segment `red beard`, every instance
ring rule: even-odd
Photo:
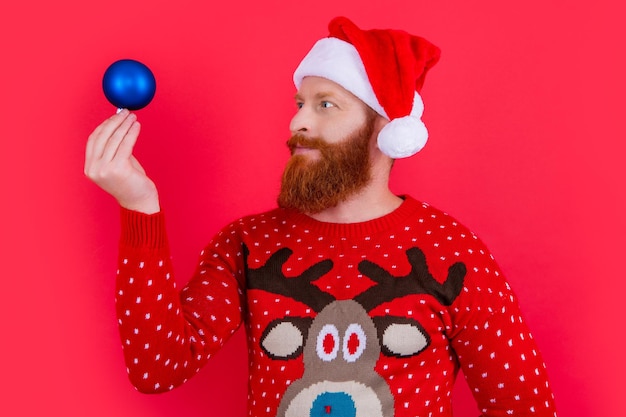
[[[335,206],[355,194],[370,182],[371,176],[371,167],[369,159],[369,144],[374,125],[373,120],[368,120],[363,128],[337,144],[330,144],[319,138],[306,138],[300,135],[294,135],[287,143],[293,156],[288,162],[282,177],[281,189],[278,199],[278,206],[285,208],[295,209],[305,213],[314,214]],[[318,160],[310,161],[306,155],[294,155],[294,148],[298,145],[318,150],[320,154]]]

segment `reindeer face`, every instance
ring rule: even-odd
[[[320,417],[324,416],[353,417],[381,417],[394,415],[394,399],[387,383],[374,369],[381,354],[400,357],[416,356],[430,344],[430,337],[417,321],[404,317],[370,317],[368,312],[382,303],[409,294],[430,294],[445,304],[451,303],[461,290],[465,271],[464,264],[455,264],[450,268],[448,277],[442,285],[429,274],[423,253],[416,247],[406,252],[414,270],[406,277],[394,277],[375,264],[363,260],[359,265],[359,271],[379,284],[360,294],[353,300],[337,300],[311,283],[333,269],[329,260],[315,264],[298,277],[288,278],[283,275],[281,266],[291,254],[291,249],[284,248],[273,254],[262,268],[247,271],[248,289],[261,289],[286,296],[305,303],[318,313],[315,317],[287,317],[273,321],[267,326],[261,338],[261,347],[268,356],[276,360],[289,360],[303,355],[304,375],[288,387],[281,400],[277,416],[282,417]],[[283,279],[292,281],[286,286]]]
[[[374,370],[382,349],[390,355],[411,356],[420,352],[428,346],[430,339],[421,326],[414,320],[390,317],[371,318],[363,307],[353,299],[331,302],[314,319],[278,320],[262,335],[261,345],[266,353],[276,359],[293,357],[303,353],[305,372],[302,378],[291,385],[282,399],[278,416],[380,416],[393,414],[393,399],[387,384]]]
[[[361,305],[351,299],[333,302],[324,308],[313,320],[308,329],[302,330],[308,334],[303,347],[303,356],[305,372],[302,378],[291,385],[283,397],[279,410],[278,416],[360,416],[364,415],[379,416],[388,415],[383,411],[393,405],[393,400],[387,384],[374,370],[381,351],[375,324]],[[269,347],[262,342],[265,348]]]

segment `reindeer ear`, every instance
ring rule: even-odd
[[[382,316],[372,318],[376,326],[381,346],[381,350],[386,356],[403,357],[408,357],[416,355],[420,353],[430,345],[431,341],[430,337],[423,327],[415,320],[403,317]]]
[[[308,335],[308,330],[313,320],[312,318],[304,317],[287,317],[289,318],[278,319],[273,321],[267,326],[262,335],[260,344],[264,352],[272,359],[282,359],[286,360],[296,358],[302,353],[305,342]]]

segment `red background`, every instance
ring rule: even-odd
[[[442,59],[428,76],[423,93],[431,139],[423,153],[395,164],[392,188],[426,201],[456,216],[487,242],[517,293],[528,321],[544,355],[562,416],[626,416],[623,394],[624,271],[621,266],[625,247],[624,149],[624,43],[626,36],[619,0],[506,2],[499,0],[402,1],[366,2],[361,0],[301,2],[247,0],[226,2],[136,0],[96,2],[65,0],[51,2],[23,0],[0,5],[0,114],[1,248],[2,300],[0,310],[3,352],[0,356],[0,414],[12,416],[244,416],[247,378],[243,335],[240,331],[198,376],[171,393],[153,396],[136,393],[127,381],[113,310],[113,284],[119,216],[115,202],[82,175],[84,144],[92,129],[115,110],[103,97],[100,78],[108,65],[119,58],[135,58],[148,64],[156,75],[158,87],[153,104],[137,113],[144,129],[136,152],[159,187],[168,221],[175,265],[181,284],[192,271],[201,248],[220,227],[236,217],[272,207],[287,152],[284,146],[293,110],[291,72],[316,39],[326,35],[326,23],[336,15],[347,15],[362,27],[394,27],[422,35],[443,49]],[[465,383],[460,379],[454,406],[458,417],[478,415]]]

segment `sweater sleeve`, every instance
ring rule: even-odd
[[[221,233],[203,252],[198,267],[188,285],[179,292],[172,268],[163,212],[149,215],[122,209],[121,216],[122,227],[116,283],[116,311],[127,370],[131,382],[139,391],[148,393],[168,391],[183,383],[196,373],[236,330],[242,322],[242,291],[238,274],[243,268],[237,263],[241,261],[236,239],[230,239],[228,244],[220,242]],[[212,250],[219,247],[219,254]]]
[[[554,398],[548,380],[546,369],[538,347],[523,317],[516,297],[493,258],[483,245],[479,250],[468,270],[466,282],[461,294],[452,306],[454,327],[455,331],[451,338],[453,346],[471,390],[480,410],[484,416],[494,417],[513,416],[556,416]]]

